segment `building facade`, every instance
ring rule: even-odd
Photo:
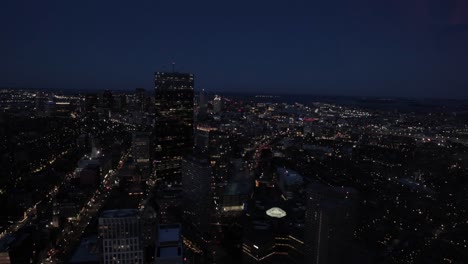
[[[211,216],[213,212],[214,205],[213,207],[211,188],[212,169],[207,159],[195,158],[197,157],[189,156],[183,160],[182,168],[183,176],[183,196],[184,214],[197,229],[203,232],[207,232],[209,225]]]
[[[144,167],[150,165],[150,137],[149,133],[141,132],[134,132],[132,135],[132,149],[134,161],[139,165]]]
[[[305,255],[307,263],[320,264],[328,264],[341,263],[345,262],[350,255],[349,249],[353,239],[353,235],[357,219],[357,191],[351,188],[331,187],[318,184],[312,184],[307,191],[307,206],[305,218]]]
[[[182,157],[191,152],[193,144],[193,124],[194,78],[193,74],[172,72],[174,73],[156,72],[155,77],[155,108],[156,114],[155,135],[155,158],[156,174],[160,184],[167,186],[176,186],[181,184],[181,165]]]
[[[213,100],[213,113],[216,114],[220,114],[222,111],[222,98],[219,96],[217,94]]]
[[[141,224],[138,210],[134,209],[122,209],[120,210],[107,210],[102,213],[99,218],[99,226],[101,253],[101,263],[107,264],[122,263],[142,264],[144,261],[141,232]]]

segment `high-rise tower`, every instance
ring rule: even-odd
[[[212,175],[212,169],[207,159],[191,156],[187,156],[183,161],[182,165],[183,183],[183,191],[184,215],[189,219],[193,226],[202,232],[207,232],[209,226],[214,207],[212,201],[211,185]]]
[[[181,158],[191,152],[193,143],[193,119],[194,81],[194,74],[173,72],[172,73],[156,72],[155,77],[155,108],[156,112],[155,137],[155,145],[156,175],[160,184],[168,187],[181,185]]]
[[[132,152],[135,163],[142,168],[144,168],[149,167],[150,163],[150,134],[145,132],[133,132],[132,135]]]
[[[357,218],[357,192],[354,188],[336,187],[331,187],[319,184],[312,184],[307,191],[307,204],[305,224],[305,253],[306,263],[323,264],[344,263],[350,254],[350,246],[352,245],[353,235]]]
[[[213,113],[218,114],[220,114],[222,111],[222,98],[219,96],[217,94],[213,100]]]
[[[203,113],[205,113],[207,109],[208,100],[208,96],[206,91],[204,89],[200,91],[199,96],[199,111]]]

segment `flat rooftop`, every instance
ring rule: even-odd
[[[303,178],[300,174],[293,170],[291,170],[284,168],[278,168],[277,171],[283,179],[287,185],[302,184],[303,180]]]
[[[174,242],[179,242],[180,238],[181,229],[180,225],[176,224],[178,225],[161,225],[159,228],[158,237],[158,241],[161,245],[161,243]]]
[[[102,218],[119,218],[130,217],[138,215],[138,210],[136,209],[121,209],[117,210],[107,210],[102,212],[100,216]]]
[[[160,258],[170,258],[179,257],[182,255],[182,251],[180,246],[167,246],[163,247],[158,247],[157,252],[157,257]]]
[[[91,236],[93,237],[89,237],[82,240],[81,241],[79,246],[73,255],[69,263],[99,263],[100,259],[98,241],[98,237],[96,236]]]
[[[250,188],[249,184],[245,182],[241,182],[233,181],[234,182],[229,182],[226,188],[225,187],[224,195],[230,196],[233,195],[242,195],[249,194],[251,188]]]

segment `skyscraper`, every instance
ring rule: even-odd
[[[101,244],[102,259],[101,263],[143,263],[143,254],[141,234],[141,225],[138,210],[132,209],[125,209],[121,210],[108,210],[103,212],[99,218],[99,225]]]
[[[308,188],[307,195],[307,204],[305,224],[305,253],[306,263],[321,264],[328,263],[326,264],[343,263],[349,256],[349,248],[351,244],[356,223],[357,191],[351,188],[330,187],[319,184],[313,184]]]
[[[88,112],[95,111],[98,106],[98,95],[96,94],[89,93],[85,95],[85,110]]]
[[[212,131],[216,131],[217,129],[218,128],[208,126],[198,125],[194,130],[194,151],[198,154],[204,154],[208,153],[209,146],[210,140],[210,134],[212,134]]]
[[[213,112],[216,114],[220,114],[222,110],[222,98],[219,96],[217,94],[213,100]]]
[[[112,91],[106,89],[102,95],[102,106],[108,110],[113,110],[114,108],[114,97]]]
[[[155,108],[156,112],[155,137],[155,145],[156,175],[160,184],[164,186],[176,186],[181,185],[181,161],[183,156],[191,152],[193,143],[193,122],[194,78],[193,74],[173,72],[174,73],[156,72],[155,77]]]
[[[150,160],[150,137],[149,133],[141,132],[133,132],[132,137],[132,151],[133,157],[136,163],[144,167],[149,166]]]
[[[209,160],[213,170],[212,185],[211,183],[213,201],[215,205],[215,211],[221,211],[223,200],[222,202],[222,197],[225,189],[228,183],[229,173],[229,163],[232,156],[231,135],[226,131],[215,130],[210,131],[209,140],[208,150]]]
[[[205,90],[204,89],[200,91],[199,96],[199,111],[203,113],[205,113],[207,109],[208,100],[208,96]]]
[[[144,112],[146,108],[146,90],[142,88],[136,88],[134,98],[134,106],[136,111]]]
[[[183,183],[184,213],[193,225],[198,229],[205,232],[208,228],[210,221],[210,217],[213,211],[214,206],[213,206],[211,189],[212,173],[212,169],[207,159],[192,157],[194,156],[187,156],[183,161],[182,165]]]

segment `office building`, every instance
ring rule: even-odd
[[[278,186],[282,193],[285,199],[291,199],[296,195],[297,195],[303,184],[303,177],[299,174],[296,171],[284,168],[278,168],[277,171],[278,176],[277,178],[277,182]]]
[[[193,145],[193,118],[194,79],[193,74],[172,72],[174,73],[157,72],[155,75],[155,110],[156,114],[155,133],[155,143],[156,175],[160,184],[164,186],[176,186],[181,184],[181,165],[182,157],[190,153]]]
[[[209,149],[210,143],[210,134],[212,138],[212,134],[213,135],[212,131],[216,131],[218,129],[215,127],[211,127],[207,125],[198,125],[194,130],[194,150],[196,153],[203,154],[207,154]]]
[[[219,96],[217,94],[213,100],[213,113],[216,114],[220,114],[222,111],[222,98]]]
[[[212,169],[211,184],[211,190],[213,202],[220,211],[221,198],[228,181],[229,171],[229,161],[232,155],[232,145],[230,134],[226,131],[218,130],[218,128],[205,124],[199,124],[194,131],[194,152],[198,155],[206,156]]]
[[[98,236],[89,236],[85,237],[80,240],[80,244],[73,254],[68,262],[70,264],[96,264],[100,263],[99,244]]]
[[[305,220],[305,255],[307,263],[322,264],[326,263],[328,264],[343,263],[349,258],[350,254],[349,249],[353,239],[353,235],[357,219],[356,211],[357,209],[357,192],[351,188],[331,187],[318,184],[312,184],[307,191],[307,205]]]
[[[244,224],[244,232],[242,244],[243,259],[243,263],[293,263],[300,264],[309,262],[304,262],[304,245],[302,221],[303,215],[300,209],[301,205],[299,200],[291,202],[283,199],[280,191],[274,188],[263,185],[261,191],[257,191],[253,196],[252,200],[248,202],[246,208],[247,212]]]
[[[35,107],[36,113],[41,113],[45,111],[45,105],[47,102],[47,97],[45,93],[41,92],[37,92],[36,94],[35,101]]]
[[[99,104],[98,95],[93,93],[89,93],[85,95],[85,110],[88,112],[95,111],[99,106]]]
[[[154,251],[155,241],[156,243],[157,226],[158,222],[157,213],[156,211],[150,203],[146,199],[144,206],[144,208],[141,214],[141,222],[142,232],[143,244],[146,250],[150,249],[151,247],[153,252]]]
[[[134,98],[134,109],[137,111],[141,112],[145,112],[147,109],[147,101],[146,90],[143,88],[136,88]]]
[[[205,113],[207,111],[208,101],[208,96],[205,90],[203,89],[202,89],[199,94],[199,112],[201,113]]]
[[[102,95],[102,107],[107,109],[108,110],[113,110],[114,108],[114,97],[112,91],[108,90],[105,90]]]
[[[115,110],[125,113],[128,109],[127,100],[127,95],[125,94],[119,94],[121,95],[116,95],[114,98]]]
[[[183,264],[183,246],[181,236],[181,224],[168,224],[166,225],[159,225],[158,230],[158,236],[155,257],[155,264]]]
[[[132,150],[133,158],[136,164],[143,167],[146,167],[150,165],[150,134],[145,132],[134,132],[132,135]]]
[[[182,186],[170,186],[172,187],[162,188],[158,189],[156,193],[155,198],[157,206],[157,211],[159,223],[164,224],[168,224],[176,222],[180,222],[179,214],[182,204],[183,193]]]
[[[134,209],[121,209],[117,210],[107,210],[102,213],[99,218],[99,225],[101,252],[101,263],[133,263],[131,264],[138,263],[139,264],[144,262],[143,255],[140,221],[138,210]]]
[[[213,211],[213,206],[211,188],[212,169],[207,159],[199,158],[192,156],[187,156],[182,163],[183,187],[183,196],[184,214],[197,229],[203,231],[207,231],[210,220],[210,217]]]
[[[228,184],[230,172],[230,160],[232,157],[232,140],[230,133],[226,131],[212,130],[209,135],[208,150],[209,160],[213,171],[212,184],[212,195],[216,210],[221,211],[223,201],[222,200],[223,195]]]

